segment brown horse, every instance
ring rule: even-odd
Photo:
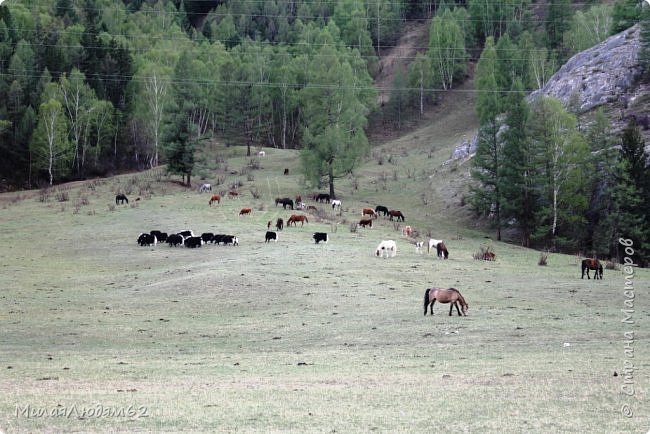
[[[214,195],[213,194],[209,202],[210,207],[214,201],[215,202],[219,204],[221,199],[221,196],[217,194]]]
[[[392,221],[395,219],[397,219],[397,221],[401,221],[403,222],[405,221],[405,217],[401,211],[397,210],[390,210],[389,213],[389,220]]]
[[[453,307],[455,306],[459,316],[465,315],[466,317],[469,307],[464,298],[458,290],[454,288],[442,289],[444,288],[429,288],[425,290],[424,299],[424,315],[427,315],[427,309],[430,305],[430,314],[433,315],[433,306],[436,300],[442,303],[451,303],[449,312],[449,316],[452,316]],[[460,304],[461,308],[460,310],[458,304]],[[462,308],[462,314],[460,313]]]
[[[595,270],[594,277],[595,280],[600,279],[602,280],[603,276],[603,267],[598,259],[584,259],[581,264],[582,274],[582,278],[583,280],[586,270],[586,274],[589,280],[590,279],[589,270]]]
[[[229,191],[228,193],[228,197],[232,199],[239,198],[239,193],[235,191]]]
[[[239,213],[240,216],[245,215],[249,215],[251,214],[252,210],[251,208],[242,208]]]
[[[293,214],[289,218],[287,222],[287,227],[291,225],[293,223],[295,227],[298,223],[296,222],[301,222],[302,227],[305,222],[308,223],[308,220],[306,216]]]

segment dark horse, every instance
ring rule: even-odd
[[[455,306],[459,316],[464,315],[466,316],[469,307],[462,295],[457,289],[453,288],[444,289],[442,288],[429,288],[425,290],[424,299],[424,315],[427,315],[427,309],[430,305],[430,314],[433,315],[433,306],[436,301],[443,303],[451,303],[449,312],[449,316],[451,316],[454,305]],[[462,309],[462,315],[458,305],[459,303]]]
[[[117,194],[115,198],[115,203],[118,204],[118,203],[123,204],[125,201],[128,205],[128,199],[126,196],[126,195],[119,193],[121,194]]]
[[[594,279],[601,279],[602,281],[603,275],[603,267],[599,260],[595,259],[584,259],[581,264],[582,274],[582,278],[583,280],[586,270],[586,274],[589,280],[590,279],[589,270],[595,270]]]

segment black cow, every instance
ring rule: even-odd
[[[326,233],[321,232],[317,232],[313,234],[313,239],[314,239],[316,244],[317,244],[321,241],[325,242],[326,244],[328,241],[328,234]]]
[[[124,204],[125,201],[127,205],[129,203],[126,195],[119,193],[121,194],[117,194],[115,198],[115,203],[118,204]]]
[[[203,233],[201,236],[202,241],[206,244],[213,241],[214,235],[213,233]]]
[[[278,231],[282,231],[283,230],[284,222],[282,218],[278,218],[276,222],[276,228]]]
[[[192,236],[185,239],[184,245],[189,248],[194,248],[201,247],[203,243],[203,241],[201,237],[196,236]]]
[[[271,240],[275,240],[273,241],[277,242],[278,237],[276,232],[271,231],[267,231],[265,235],[265,242],[269,242]]]
[[[141,233],[139,236],[137,241],[140,246],[145,246],[156,245],[157,243],[157,239],[154,235],[145,233]]]
[[[225,245],[230,244],[234,245],[238,245],[238,239],[236,236],[232,235],[224,235],[222,239],[222,241],[224,244]]]
[[[177,233],[185,238],[192,237],[194,236],[194,234],[192,230],[184,230],[179,232]]]
[[[375,211],[377,214],[382,213],[383,216],[387,216],[389,213],[389,211],[387,207],[381,205],[377,205],[379,206],[376,206]]]
[[[157,238],[158,242],[163,243],[167,241],[168,234],[164,232],[162,232],[158,230],[154,230],[150,231],[150,234],[155,236]]]
[[[167,237],[167,243],[171,246],[183,245],[184,243],[184,238],[182,235],[178,234],[172,234]]]
[[[218,244],[220,244],[226,236],[225,234],[215,234],[212,239],[212,242]]]

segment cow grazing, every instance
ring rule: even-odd
[[[211,192],[212,190],[211,184],[207,183],[203,183],[199,188],[199,191],[200,193]]]
[[[239,213],[239,216],[246,215],[250,215],[252,213],[252,209],[250,208],[242,208]]]
[[[154,230],[150,231],[150,234],[155,236],[157,239],[157,241],[163,243],[167,241],[168,234],[164,232],[162,232],[158,230]]]
[[[282,231],[284,226],[284,222],[282,218],[278,218],[276,222],[276,228],[278,231]]]
[[[393,222],[394,218],[398,220],[396,221],[400,221],[404,222],[405,221],[405,217],[401,211],[397,210],[390,210],[389,213],[389,220]]]
[[[278,236],[276,232],[271,231],[267,231],[265,235],[265,242],[267,243],[272,240],[276,242],[277,242]]]
[[[119,204],[124,204],[125,201],[127,205],[129,203],[128,199],[126,195],[121,193],[116,195],[115,200],[116,205]]]
[[[284,175],[289,175],[289,169],[287,168],[285,168],[283,172]]]
[[[157,243],[157,239],[154,235],[146,233],[141,233],[139,236],[137,241],[140,246],[145,246],[156,245]]]
[[[212,242],[214,235],[213,233],[203,233],[201,236],[201,238],[204,244],[206,244],[210,242]]]
[[[184,238],[182,235],[178,234],[172,234],[167,237],[167,242],[171,248],[171,246],[174,246],[183,245],[184,243]]]
[[[317,244],[321,241],[323,241],[325,243],[329,242],[328,241],[328,234],[326,233],[321,232],[317,232],[313,234],[313,238],[316,244]]]
[[[182,236],[184,238],[186,238],[194,236],[194,234],[192,230],[184,230],[177,233]]]
[[[382,214],[384,217],[388,215],[389,213],[389,211],[387,207],[381,205],[377,205],[379,206],[376,206],[375,211],[377,214],[382,213]]]
[[[376,257],[385,257],[383,258],[391,257],[395,257],[397,252],[397,248],[396,244],[394,240],[383,240],[378,246],[375,253]]]
[[[372,228],[372,219],[363,219],[359,221],[358,226],[363,227],[363,228],[368,227]]]
[[[185,239],[184,245],[189,248],[194,248],[201,247],[204,243],[201,237],[196,236],[192,236]]]
[[[219,244],[223,243],[224,245],[229,244],[237,245],[239,244],[238,239],[237,237],[233,235],[219,234],[215,234],[213,238],[213,242],[217,244]]]
[[[239,238],[233,235],[225,235],[222,240],[222,243],[223,241],[224,245],[231,244],[234,246],[239,245],[238,239]]]
[[[239,193],[235,191],[229,191],[228,193],[228,197],[232,199],[239,198]]]

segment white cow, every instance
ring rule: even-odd
[[[395,257],[397,252],[397,248],[396,244],[394,240],[383,240],[378,246],[375,253],[376,257]]]

